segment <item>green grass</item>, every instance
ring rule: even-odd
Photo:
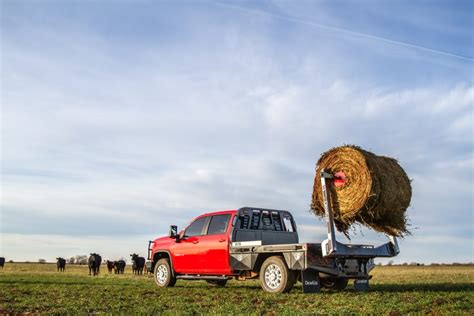
[[[368,293],[354,292],[351,285],[344,291],[335,293],[324,291],[319,294],[303,294],[300,282],[289,294],[269,294],[262,291],[258,281],[230,281],[225,288],[210,287],[203,281],[185,281],[179,280],[174,288],[160,289],[155,286],[152,276],[132,276],[129,266],[125,275],[109,275],[103,266],[99,277],[90,277],[86,266],[68,266],[65,273],[56,272],[55,266],[50,264],[12,264],[6,263],[4,270],[0,270],[0,314],[9,313],[36,312],[49,314],[80,313],[187,313],[217,313],[262,314],[285,313],[338,314],[357,313],[386,314],[394,315],[412,313],[435,314],[474,314],[474,266],[454,266],[422,267],[406,266],[378,267],[372,272],[371,289]]]

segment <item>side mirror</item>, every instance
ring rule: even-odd
[[[177,227],[176,225],[171,225],[170,227],[169,234],[169,238],[175,238],[177,242],[178,240],[179,242],[179,237]]]

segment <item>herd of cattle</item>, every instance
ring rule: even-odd
[[[102,263],[102,258],[99,254],[95,253],[91,253],[89,259],[88,258],[89,275],[94,275],[94,276],[98,275],[100,271],[100,267]],[[145,267],[145,258],[141,257],[136,254],[131,254],[132,266],[132,273],[140,275],[142,274]],[[113,261],[107,260],[106,264],[109,274],[110,274],[113,270],[115,274],[123,274],[127,263],[123,260]],[[58,257],[58,271],[59,269],[59,259],[63,259]],[[149,273],[148,272],[145,268],[145,273]]]
[[[99,254],[95,253],[91,253],[88,259],[89,275],[97,276],[100,271],[100,267],[102,263],[102,258]],[[132,266],[132,273],[140,275],[143,274],[144,268],[146,273],[150,272],[145,268],[145,258],[141,257],[136,254],[131,254]],[[125,270],[126,264],[125,260],[121,260],[113,261],[107,260],[105,263],[110,275],[113,270],[115,274],[123,274]],[[66,259],[59,257],[56,258],[57,262],[57,272],[64,272],[66,267]],[[5,262],[5,258],[0,256],[0,267],[3,269]]]

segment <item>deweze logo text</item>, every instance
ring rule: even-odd
[[[310,281],[306,281],[305,279],[304,284],[307,285],[317,285],[319,284],[318,281],[314,280]]]

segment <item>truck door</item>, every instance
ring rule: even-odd
[[[215,275],[230,274],[231,272],[229,260],[229,234],[231,223],[232,223],[231,218],[232,214],[221,214],[212,216],[209,223],[206,235],[200,237],[201,253],[200,257],[201,273],[206,274]]]
[[[200,240],[205,232],[210,216],[202,217],[195,220],[185,229],[183,236],[179,242],[175,244],[172,251],[173,255],[173,265],[176,272],[183,273],[196,274],[200,272],[200,255],[202,252],[203,245]]]

